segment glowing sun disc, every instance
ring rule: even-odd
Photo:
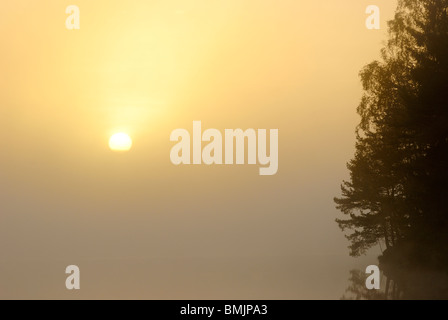
[[[132,145],[132,141],[128,134],[124,133],[117,133],[113,135],[112,135],[109,141],[109,146],[111,150],[116,151],[128,151],[131,149]]]

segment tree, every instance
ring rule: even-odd
[[[389,40],[381,52],[381,60],[373,62],[364,67],[360,74],[364,92],[358,111],[361,121],[357,129],[355,156],[348,164],[351,179],[342,183],[342,197],[335,199],[337,208],[347,215],[347,219],[337,219],[340,229],[352,231],[347,236],[351,243],[350,254],[357,257],[379,242],[384,244],[389,249],[404,241],[431,247],[443,261],[448,262],[448,252],[444,247],[448,239],[448,0],[399,0],[395,18],[389,24]]]

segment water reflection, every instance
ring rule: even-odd
[[[363,270],[355,269],[350,271],[349,284],[344,295],[340,298],[343,300],[444,300],[448,299],[448,268],[444,268],[440,265],[435,266],[433,260],[429,259],[424,262],[416,263],[409,258],[405,251],[389,250],[379,257],[379,265],[381,272],[381,279],[380,290],[368,290],[366,287],[366,280],[368,276]]]

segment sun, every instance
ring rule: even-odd
[[[109,146],[111,150],[116,151],[128,151],[131,149],[132,145],[132,140],[128,134],[120,132],[113,135],[111,137],[109,141]]]

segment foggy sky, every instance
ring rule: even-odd
[[[382,30],[366,30],[364,10],[371,1],[335,0],[269,1],[265,0],[193,1],[31,1],[0,2],[0,149],[0,298],[73,297],[64,289],[65,265],[80,264],[83,288],[74,297],[122,298],[338,298],[343,292],[349,269],[360,262],[348,257],[348,243],[334,221],[339,216],[332,199],[339,194],[339,184],[349,175],[345,165],[354,152],[355,128],[359,120],[356,111],[362,93],[358,73],[364,65],[379,57],[379,52],[386,37],[386,21],[393,17],[396,1],[377,0],[375,4],[381,8]],[[203,129],[279,129],[279,170],[275,176],[259,176],[258,165],[226,166],[174,166],[170,161],[170,132],[178,127],[192,131],[193,120],[201,120]],[[116,131],[127,131],[134,140],[131,152],[117,154],[108,149],[108,137]],[[65,28],[65,9],[71,3],[80,7],[81,29],[70,31]]]

